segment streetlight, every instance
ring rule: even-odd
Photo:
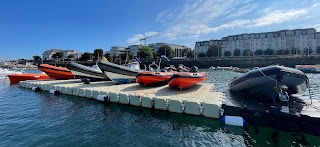
[[[309,49],[307,45],[305,48],[307,51],[307,52],[305,53],[307,57],[309,54]]]

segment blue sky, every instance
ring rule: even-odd
[[[154,36],[146,41],[147,43],[164,42],[186,45],[193,48],[196,41],[215,39],[219,39],[224,36],[245,33],[273,31],[284,29],[307,28],[313,27],[320,31],[320,0],[271,0],[267,1],[253,0],[133,0],[96,0],[92,1],[86,0],[0,0],[0,60],[24,58],[31,59],[33,55],[41,55],[43,51],[53,48],[66,49],[75,49],[81,52],[91,52],[96,48],[101,48],[105,51],[109,50],[112,46],[127,46],[133,44],[140,44],[139,39],[144,36]]]

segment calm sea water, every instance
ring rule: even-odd
[[[271,128],[264,128],[260,127],[257,129],[250,125],[245,128],[241,127],[225,126],[216,119],[210,119],[200,116],[195,116],[166,112],[125,105],[115,104],[110,104],[106,105],[97,101],[73,96],[64,95],[54,96],[46,92],[36,93],[28,89],[20,88],[16,85],[10,87],[7,80],[3,84],[1,80],[0,89],[0,146],[52,146],[56,147],[63,146],[83,146],[87,147],[94,146],[171,146],[235,146],[239,147],[244,146],[279,146],[320,145],[320,137],[313,136],[306,134],[282,132]],[[228,83],[235,77],[242,74],[229,71],[220,71],[206,70],[211,77],[205,82],[214,83],[216,91],[226,91]],[[319,98],[320,74],[309,74],[312,88],[311,92],[314,98]]]

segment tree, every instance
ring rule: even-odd
[[[198,57],[206,57],[206,54],[204,53],[200,53],[199,52]]]
[[[298,48],[291,48],[291,53],[294,54],[301,54],[301,50]]]
[[[182,56],[184,56],[188,58],[190,58],[194,57],[194,53],[193,50],[192,50],[189,48],[185,49],[183,49],[182,52]]]
[[[240,56],[241,52],[240,49],[235,49],[233,54],[235,55],[233,56]]]
[[[253,54],[251,50],[248,49],[243,51],[243,56],[253,56]]]
[[[274,50],[272,49],[268,49],[264,51],[264,54],[267,55],[273,55],[274,54]]]
[[[221,57],[222,53],[222,47],[218,45],[211,45],[213,46],[209,46],[209,48],[207,52],[207,57]]]
[[[73,60],[75,56],[72,54],[70,54],[70,56],[69,54],[67,58],[72,60],[72,58]]]
[[[137,54],[140,59],[148,59],[152,58],[153,54],[151,49],[149,48],[151,47],[146,46],[142,46],[139,48],[139,52],[138,50]]]
[[[263,55],[264,51],[261,49],[259,49],[255,51],[254,54],[257,55]]]
[[[283,55],[287,55],[291,54],[291,50],[289,49],[285,49],[283,53]]]
[[[88,52],[84,52],[86,53],[83,53],[80,59],[80,60],[85,61],[87,61],[91,59],[92,58],[92,54]]]
[[[57,60],[61,59],[63,56],[63,52],[56,52],[56,53],[52,55],[52,59],[53,58]]]
[[[191,50],[191,49],[187,51],[187,58],[194,58],[194,54],[195,54],[194,50]]]
[[[153,58],[156,59],[158,55],[157,52],[153,52]]]
[[[312,54],[313,52],[314,51],[310,48],[304,48],[303,53],[306,55]]]
[[[320,46],[318,46],[316,51],[318,55],[319,53],[320,55]]]
[[[36,55],[34,57],[33,55],[33,60],[39,61],[40,59],[41,61],[41,57]]]
[[[280,49],[276,51],[276,54],[279,55],[283,55],[284,53],[284,49]]]
[[[104,51],[101,49],[95,49],[93,53],[93,55],[94,59],[98,59],[102,57]]]
[[[118,60],[118,56],[115,54],[113,54],[112,59],[113,57],[113,61],[114,63],[117,58]]]
[[[231,51],[225,51],[224,54],[224,56],[228,57],[231,56]]]
[[[113,60],[113,55],[112,57],[110,53],[106,53],[104,56],[106,57],[108,61],[112,62]]]
[[[168,45],[164,45],[160,47],[157,52],[159,56],[160,54],[160,56],[163,55],[164,55],[170,58],[173,58],[174,56],[174,52],[172,48]]]

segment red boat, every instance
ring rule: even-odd
[[[136,78],[136,82],[140,84],[140,85],[147,86],[157,86],[166,85],[169,81],[169,79],[175,74],[172,72],[156,72],[146,71],[138,74]]]
[[[14,74],[8,75],[9,79],[10,79],[10,83],[11,85],[19,83],[20,81],[31,80],[40,80],[49,79],[52,78],[47,75],[48,74],[43,74],[28,73],[24,74]]]
[[[64,67],[59,67],[47,64],[42,64],[37,68],[40,70],[44,72],[52,78],[59,80],[63,80],[72,79],[75,77],[70,70]]]
[[[201,82],[202,82],[208,78],[208,74],[205,72],[178,72],[173,76],[169,82],[169,86],[172,88],[185,89],[197,84]]]

